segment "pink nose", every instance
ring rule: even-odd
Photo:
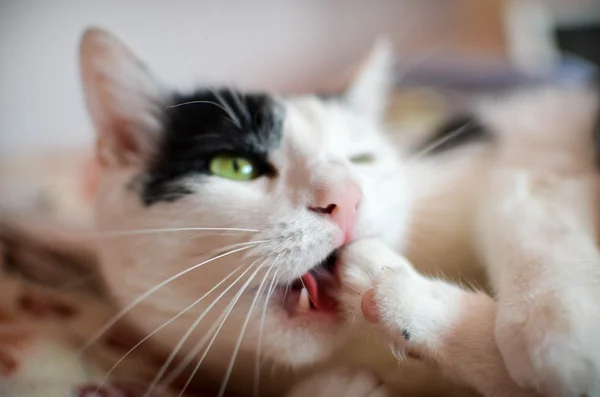
[[[362,197],[362,193],[360,189],[354,182],[347,184],[343,187],[335,189],[320,189],[316,192],[314,204],[309,207],[310,210],[328,217],[334,223],[340,228],[344,235],[344,242],[348,242],[352,240],[352,235],[359,203]]]

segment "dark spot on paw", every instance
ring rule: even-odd
[[[410,332],[405,328],[403,329],[402,330],[402,334],[405,340],[408,341],[410,340],[411,336]]]

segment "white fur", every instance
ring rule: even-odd
[[[483,108],[482,113],[502,135],[503,145],[499,147],[497,165],[491,172],[488,190],[480,202],[479,231],[482,252],[498,295],[499,305],[495,331],[497,340],[510,373],[520,385],[533,387],[548,396],[600,396],[600,342],[595,329],[600,322],[600,257],[597,246],[598,204],[598,179],[592,135],[598,109],[597,98],[591,93],[572,90],[544,90],[517,96],[508,101]]]

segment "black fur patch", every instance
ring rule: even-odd
[[[243,94],[228,90],[202,90],[189,95],[174,95],[170,106],[165,109],[163,117],[164,132],[154,159],[150,162],[146,174],[142,177],[141,195],[143,202],[147,205],[165,201],[170,202],[190,193],[185,187],[178,183],[184,177],[196,174],[209,174],[208,166],[211,158],[219,153],[238,154],[253,159],[263,173],[272,174],[274,170],[267,160],[268,152],[280,144],[283,124],[283,108],[269,96],[264,94]]]
[[[460,115],[450,119],[439,127],[437,129],[433,136],[418,148],[417,151],[424,151],[428,154],[437,154],[443,152],[477,141],[490,139],[491,135],[478,119],[470,115]]]

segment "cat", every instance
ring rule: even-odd
[[[124,45],[104,31],[92,29],[83,34],[80,59],[86,101],[98,135],[97,156],[101,169],[97,190],[96,217],[99,255],[104,276],[125,314],[175,356],[182,356],[184,362],[203,369],[203,375],[241,394],[247,394],[260,359],[294,367],[310,366],[329,356],[355,332],[336,311],[337,273],[344,269],[341,252],[353,242],[374,237],[397,253],[406,249],[410,220],[417,205],[410,160],[398,155],[382,127],[384,109],[392,83],[389,44],[380,43],[347,92],[329,99],[315,95],[282,97],[265,93],[247,94],[228,89],[203,89],[183,95],[164,88]],[[586,303],[595,294],[594,286],[577,298],[577,306],[551,306],[560,312],[544,311],[560,321],[549,323],[547,330],[558,336],[544,339],[534,329],[517,327],[514,315],[537,314],[531,302],[518,302],[532,295],[521,289],[544,285],[543,273],[534,275],[539,284],[512,286],[502,278],[506,263],[522,253],[501,249],[528,230],[516,220],[501,231],[489,226],[508,222],[502,198],[522,191],[497,180],[502,171],[517,179],[566,167],[565,179],[583,174],[595,181],[596,174],[586,156],[575,156],[579,165],[568,170],[570,158],[548,156],[555,150],[583,149],[584,154],[589,142],[574,148],[557,133],[548,142],[531,133],[527,147],[511,134],[496,134],[503,145],[486,145],[487,154],[472,157],[479,160],[477,172],[490,176],[487,186],[500,191],[478,200],[476,213],[482,258],[490,267],[490,277],[498,292],[495,338],[509,374],[518,384],[548,393],[579,392],[594,395],[598,358],[593,349],[573,351],[565,363],[552,357],[537,358],[537,347],[569,347],[568,335],[576,334],[593,348],[593,339],[581,326],[553,329],[575,321],[560,317],[564,310],[587,308],[590,323],[599,318]],[[388,386],[370,370],[339,367],[321,371],[291,388],[291,395],[305,394],[350,396],[389,395]],[[508,112],[500,113],[505,119],[487,121],[505,131],[518,130]],[[542,268],[526,260],[510,266],[517,272]],[[591,203],[564,202],[567,212],[592,208]],[[570,129],[567,116],[546,127],[561,131]],[[513,342],[537,336],[525,349],[513,350]],[[587,121],[580,120],[576,109],[573,130],[587,131]],[[559,244],[541,230],[534,230],[544,243]],[[234,364],[242,369],[235,375],[246,382],[229,382]],[[167,365],[148,389],[155,389],[167,373]],[[591,113],[594,101],[587,98],[580,112]],[[585,269],[573,277],[590,278],[594,269]],[[531,358],[538,360],[523,373],[520,366]],[[575,94],[565,96],[568,105],[580,104]],[[573,362],[584,363],[571,375],[567,372]],[[520,110],[525,121],[529,112],[526,101]],[[264,383],[260,392],[280,393],[281,389],[268,390]],[[523,125],[537,132],[547,126]],[[545,110],[562,111],[560,105],[548,106]],[[477,389],[474,379],[461,379]],[[473,182],[464,175],[462,187]],[[561,300],[545,290],[556,304]],[[529,158],[533,146],[537,155]]]

